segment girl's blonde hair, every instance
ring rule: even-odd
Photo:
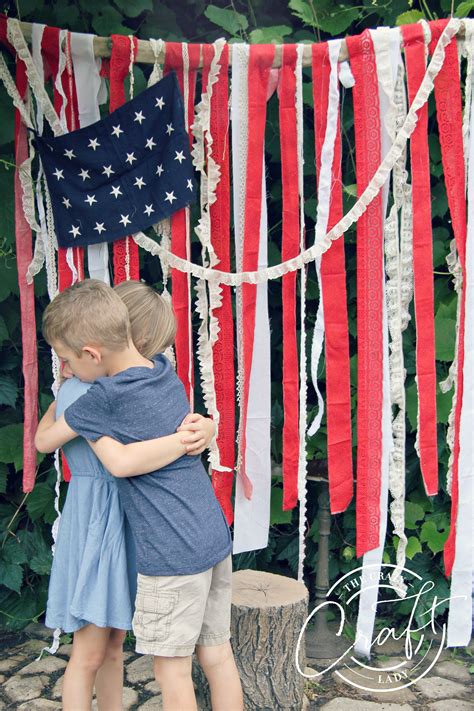
[[[120,283],[114,287],[114,291],[118,294],[127,307],[131,326],[132,339],[137,349],[144,357],[149,358],[163,351],[174,343],[176,332],[176,321],[170,304],[150,286],[140,281],[129,280]]]

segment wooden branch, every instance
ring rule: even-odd
[[[155,57],[149,41],[138,39],[138,50],[136,60],[137,63],[151,64],[155,64]],[[111,57],[112,43],[110,37],[104,37],[94,36],[94,53],[96,57]],[[303,52],[303,66],[311,66],[312,60],[312,44],[305,44]],[[20,26],[27,41],[31,42],[32,31],[33,23],[20,22]],[[273,65],[275,67],[280,67],[283,48],[283,45],[276,45],[275,59]],[[340,63],[348,59],[348,53],[345,41],[343,39],[339,56]],[[458,37],[463,39],[465,33],[464,24],[462,24]],[[158,59],[160,63],[164,63],[164,53],[160,53]],[[229,56],[229,65],[231,62],[231,53]]]

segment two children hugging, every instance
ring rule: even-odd
[[[74,633],[72,654],[64,676],[63,707],[67,711],[90,710],[94,685],[100,710],[115,711],[122,708],[123,664],[122,644],[126,632],[132,625],[138,653],[153,655],[155,676],[161,688],[164,711],[197,710],[191,672],[194,651],[210,684],[212,708],[217,711],[240,711],[243,707],[241,686],[230,643],[232,544],[229,528],[199,456],[214,436],[213,421],[191,413],[184,389],[163,350],[174,341],[175,323],[170,306],[148,286],[139,282],[125,282],[114,289],[97,280],[84,280],[58,295],[44,311],[43,334],[62,362],[65,382],[38,426],[35,443],[40,452],[51,452],[63,446],[72,474],[59,527],[48,596],[46,626]]]

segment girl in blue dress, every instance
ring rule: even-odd
[[[103,711],[118,711],[122,709],[123,665],[123,640],[131,625],[136,588],[134,544],[118,495],[115,479],[106,470],[84,439],[78,437],[63,446],[72,475],[60,521],[50,580],[45,625],[74,635],[72,653],[63,681],[63,710],[83,711],[90,709],[94,685],[99,709]],[[174,339],[176,326],[171,308],[152,288],[141,282],[125,282],[115,287],[129,311],[133,341],[142,355],[149,358],[170,346]],[[208,445],[214,433],[213,421],[191,413],[180,428],[189,454],[200,454]],[[69,405],[86,392],[91,385],[73,377],[65,363],[62,373],[66,379],[59,391],[56,406],[56,417],[60,416]]]

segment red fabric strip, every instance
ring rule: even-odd
[[[38,397],[38,379],[34,285],[26,282],[26,273],[32,258],[32,233],[24,215],[22,201],[22,190],[19,174],[19,167],[28,158],[28,149],[26,128],[21,119],[19,112],[15,110],[15,156],[16,168],[14,181],[15,195],[15,218],[16,248],[21,315],[22,345],[22,368],[24,383],[23,487],[23,492],[31,492],[34,486],[36,473],[36,451],[34,440],[38,419],[37,401]],[[25,97],[28,85],[25,65],[17,58],[16,73],[16,84],[21,98]]]
[[[175,342],[175,348],[177,367],[177,373],[183,384],[192,408],[194,387],[193,348],[191,314],[190,291],[190,279],[188,275],[175,269],[171,269],[172,293],[172,303],[177,323],[177,330]],[[185,259],[188,255],[188,234],[190,243],[189,209],[185,208],[174,213],[171,217],[171,249],[173,253]],[[192,146],[192,136],[190,128],[194,118],[194,104],[196,77],[200,55],[200,45],[187,44],[189,59],[188,86],[188,104],[187,108],[188,120],[187,128]],[[166,50],[164,72],[176,71],[181,92],[184,97],[184,77],[182,51],[182,43],[166,43]]]
[[[344,235],[334,241],[321,260],[321,275],[324,310],[326,370],[326,401],[328,444],[328,471],[331,513],[340,513],[346,509],[353,497],[353,478],[350,376],[349,341],[344,243]],[[322,148],[326,132],[330,68],[327,42],[313,45],[312,66],[316,166],[318,182],[320,173]],[[341,165],[341,146],[340,119],[339,117],[333,158],[331,198],[328,225],[328,231],[343,217]]]
[[[118,108],[126,101],[124,85],[124,81],[129,72],[131,53],[130,38],[122,35],[112,35],[112,51],[110,63],[110,89],[109,108],[111,112]],[[139,279],[139,258],[138,245],[128,236],[122,239],[114,241],[113,250],[114,284],[120,283],[128,278],[135,280]],[[138,40],[133,36],[133,59],[135,62],[138,46]],[[127,250],[129,266],[127,275]]]
[[[258,269],[258,260],[262,196],[262,178],[266,113],[267,93],[270,70],[274,59],[275,45],[250,45],[249,52],[248,81],[248,142],[243,249],[243,271],[253,271]],[[252,494],[252,484],[246,473],[245,451],[246,447],[246,429],[251,368],[253,353],[256,299],[256,285],[246,283],[242,285],[242,342],[243,364],[243,386],[241,416],[240,464],[238,473],[241,478],[245,496],[250,499]]]
[[[462,129],[462,100],[459,80],[460,72],[456,41],[454,37],[445,49],[445,61],[435,80],[434,87],[445,183],[458,255],[463,275],[463,284],[460,307],[458,349],[458,376],[456,402],[454,417],[454,438],[451,501],[451,521],[450,532],[444,548],[444,558],[445,572],[448,577],[451,573],[455,557],[455,543],[459,492],[458,487],[460,443],[459,439],[463,392],[464,345],[465,323],[465,263],[467,232],[464,153]],[[432,38],[429,51],[433,53],[440,36],[449,20],[441,20],[430,23]]]
[[[357,458],[356,533],[356,553],[358,557],[379,546],[382,433],[383,326],[382,319],[383,289],[383,235],[382,200],[380,192],[357,222],[357,331],[358,353]],[[381,162],[380,115],[375,54],[370,34],[367,30],[360,35],[346,40],[355,81],[353,92],[357,182],[358,196],[362,193]]]
[[[300,238],[298,183],[297,131],[296,118],[296,46],[287,44],[283,46],[282,66],[280,72],[279,97],[280,138],[282,183],[282,262],[298,255]],[[298,474],[299,441],[298,400],[298,375],[299,371],[296,332],[296,271],[283,275],[282,280],[282,325],[283,347],[283,405],[284,415],[282,447],[283,499],[283,510],[291,509],[296,505],[298,498],[297,482]]]
[[[430,177],[427,127],[428,117],[428,104],[418,111],[418,121],[410,141],[411,172],[412,172],[414,303],[417,338],[416,345],[416,363],[419,410],[418,437],[420,465],[427,495],[436,495],[438,488],[438,465],[437,442],[435,346],[434,317],[434,298]],[[412,103],[425,73],[425,46],[422,26],[416,24],[402,27],[402,33],[405,50],[409,102]]]
[[[51,79],[53,83],[53,102],[56,113],[60,116],[63,100],[55,85],[56,80],[59,69],[59,28],[51,27],[45,27],[42,39],[42,52],[45,74],[45,82]],[[67,66],[61,78],[62,86],[68,101],[66,108],[66,118],[68,130],[73,130],[78,126],[77,100],[73,72],[71,63],[71,73],[70,77]],[[58,287],[61,292],[73,284],[73,273],[67,262],[67,250],[63,248],[58,248]],[[83,260],[83,248],[73,248],[73,263],[76,269],[79,281],[83,278],[84,273]]]
[[[221,464],[232,471],[228,472],[212,471],[212,483],[216,496],[220,503],[229,525],[233,522],[234,516],[232,502],[233,471],[235,464],[235,378],[233,358],[229,358],[228,354],[234,352],[234,328],[230,286],[221,285],[222,305],[213,312],[219,324],[218,339],[213,348],[213,363],[217,409],[220,413],[219,430],[217,441]],[[219,260],[218,269],[230,271],[230,188],[229,165],[229,139],[228,46],[225,45],[219,61],[220,66],[218,81],[214,84],[211,102],[210,127],[212,139],[212,156],[219,166],[221,177],[216,189],[216,201],[210,206],[211,230],[211,242]],[[214,48],[209,45],[203,45],[203,64],[202,85],[204,93],[206,87],[208,68],[214,56]]]

